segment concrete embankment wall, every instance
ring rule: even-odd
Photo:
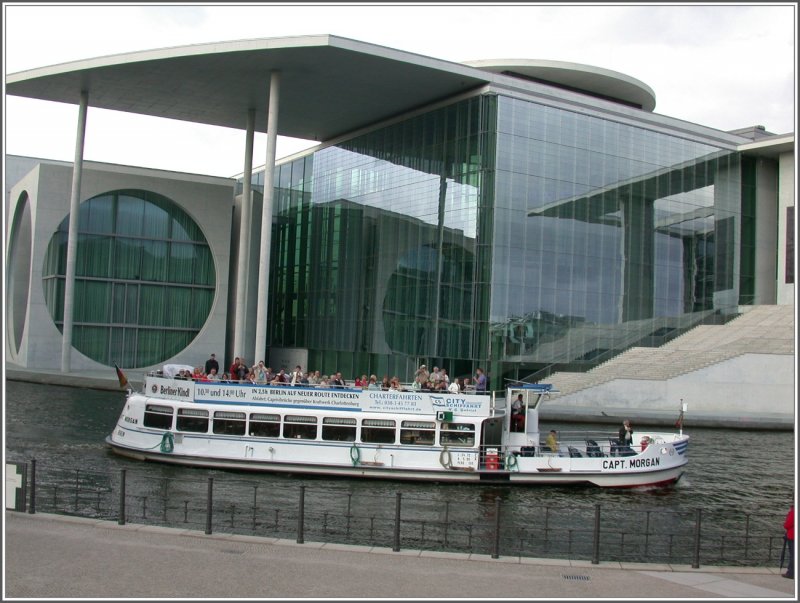
[[[619,422],[626,417],[639,424],[676,424],[682,402],[688,405],[684,423],[686,426],[757,429],[794,430],[796,415],[795,361],[793,356],[781,354],[744,354],[710,366],[665,380],[631,379],[617,379],[569,394],[557,397],[542,406],[541,415],[544,420]]]

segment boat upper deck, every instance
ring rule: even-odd
[[[458,416],[487,417],[496,416],[498,409],[505,409],[505,400],[490,393],[468,393],[433,392],[421,390],[375,390],[352,387],[341,387],[302,385],[279,385],[230,382],[193,381],[148,375],[144,381],[143,394],[148,397],[176,401],[225,405],[250,405],[361,412],[404,414],[435,415],[441,410]]]

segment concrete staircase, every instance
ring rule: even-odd
[[[700,325],[658,348],[634,347],[587,372],[580,373],[556,372],[547,379],[559,392],[553,398],[578,392],[616,379],[665,380],[710,366],[744,354],[766,354],[793,355],[795,351],[794,339],[795,333],[794,306],[765,305],[761,306],[740,306],[741,315],[723,325]]]

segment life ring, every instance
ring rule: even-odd
[[[360,463],[360,450],[354,443],[350,450],[350,457],[354,467]]]
[[[174,448],[174,437],[171,432],[167,432],[163,434],[162,439],[160,445],[160,451],[164,453],[169,453],[173,452]]]
[[[450,469],[452,461],[451,454],[448,448],[444,447],[440,454],[439,459],[440,464],[446,469]]]
[[[516,455],[512,453],[513,454],[508,454],[505,458],[505,469],[508,471],[519,471],[518,462]]]

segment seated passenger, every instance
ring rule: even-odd
[[[334,387],[345,387],[346,383],[342,377],[341,372],[336,372],[334,376],[330,380],[330,385]]]
[[[557,433],[555,430],[551,430],[546,440],[546,444],[551,452],[558,453]]]

